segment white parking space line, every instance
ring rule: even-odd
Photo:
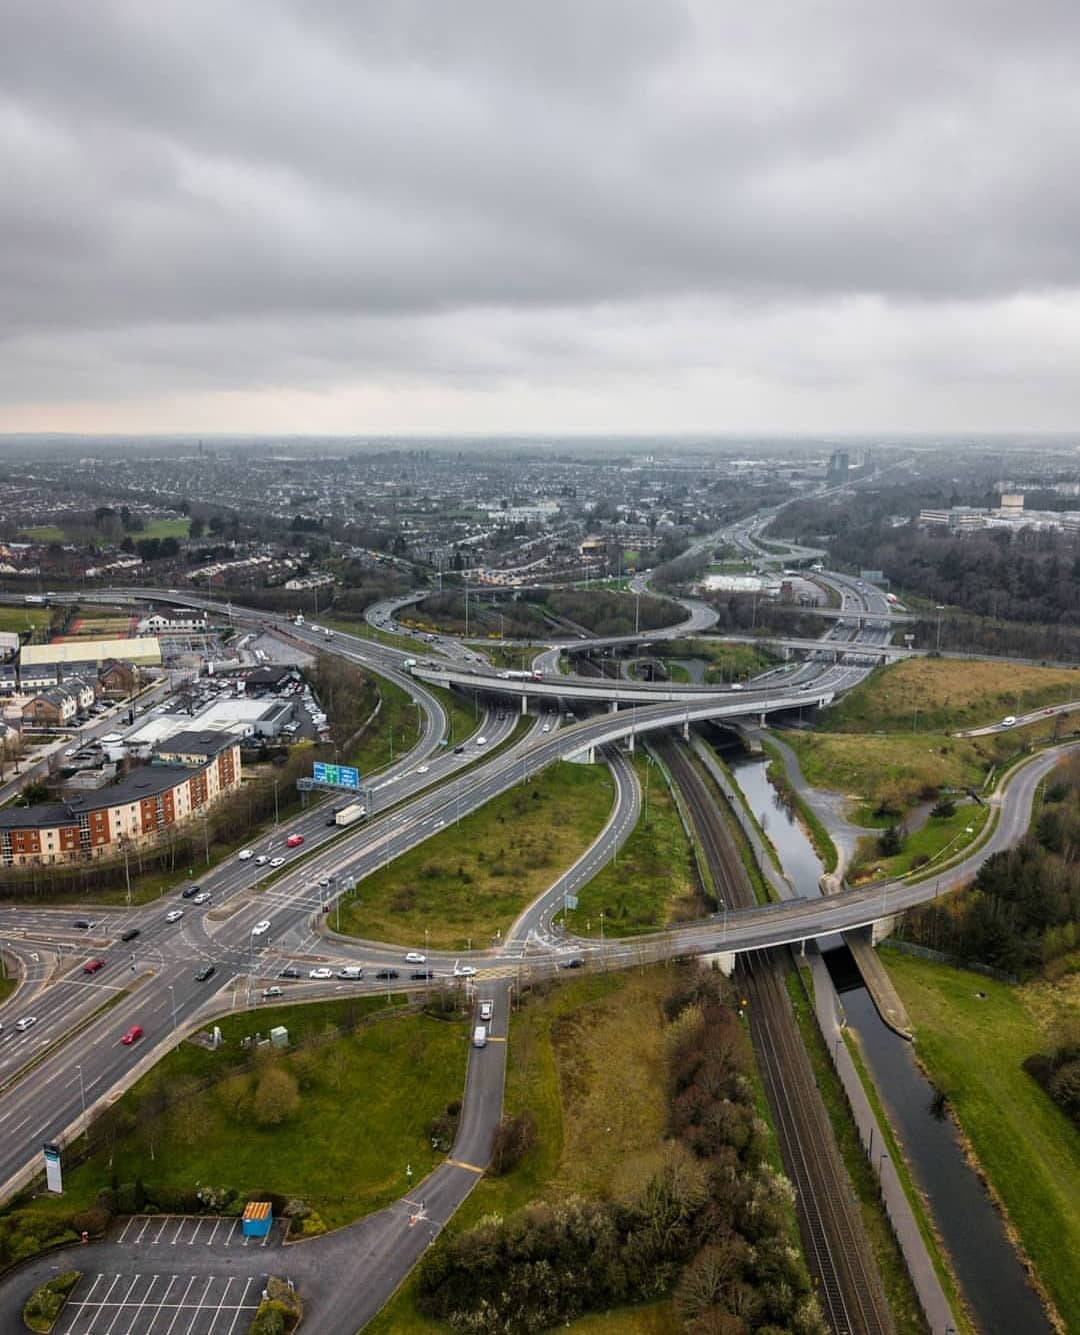
[[[214,1225],[209,1238],[207,1240],[207,1245],[212,1245],[217,1232],[222,1222],[220,1218],[215,1220]]]
[[[191,1334],[203,1308],[207,1293],[214,1281],[214,1277],[210,1276],[207,1280],[204,1290],[196,1305],[191,1321],[187,1329],[187,1335]]]
[[[200,1219],[195,1222],[195,1226],[191,1237],[188,1241],[188,1245],[194,1245],[202,1226],[203,1221]]]
[[[71,1305],[70,1313],[65,1309],[65,1314],[71,1314],[71,1319],[65,1331],[71,1331],[79,1319],[84,1308],[92,1297],[97,1285],[103,1280],[104,1275],[99,1273],[95,1278],[85,1298]]]
[[[108,1302],[114,1287],[120,1282],[122,1277],[119,1275],[115,1275],[113,1280],[104,1296],[101,1300],[101,1304]],[[104,1306],[102,1304],[94,1314],[87,1329],[87,1335],[93,1331],[98,1318],[104,1310]]]
[[[183,1306],[186,1302],[188,1294],[193,1284],[196,1282],[195,1277],[189,1279],[183,1294],[180,1298],[179,1303],[165,1334],[170,1335],[174,1328],[184,1308]]]
[[[132,1280],[130,1286],[117,1306],[115,1314],[107,1327],[105,1328],[104,1335],[111,1335],[117,1323],[120,1319],[128,1299],[138,1283],[140,1278],[137,1273]]]
[[[152,1291],[159,1278],[156,1274],[151,1277],[149,1285],[136,1306],[130,1323],[123,1335],[136,1335],[136,1323],[139,1319],[144,1307],[150,1303]],[[145,1331],[148,1327],[144,1324],[141,1329]]]
[[[140,1242],[152,1222],[150,1216],[145,1216],[142,1227],[134,1241],[136,1242]]]
[[[225,1304],[228,1294],[229,1289],[233,1282],[233,1277],[229,1277],[226,1282],[212,1320],[208,1329],[213,1332],[218,1318]]]
[[[224,1242],[224,1246],[230,1246],[237,1227],[239,1222],[235,1218]]]
[[[172,1291],[173,1285],[179,1281],[179,1276],[172,1275],[161,1299],[157,1303],[157,1308],[146,1327],[147,1330],[152,1330],[156,1321],[158,1316],[161,1314],[162,1308],[169,1304],[169,1295]]]
[[[126,1239],[129,1231],[136,1220],[136,1216],[132,1216],[128,1220],[118,1240],[123,1243]]]
[[[247,1301],[247,1296],[253,1281],[249,1276],[246,1282],[232,1321],[229,1326],[227,1332],[223,1332],[223,1335],[233,1335],[236,1324],[245,1308]],[[256,1308],[253,1299],[253,1304],[250,1309],[253,1313]]]
[[[175,1245],[183,1230],[186,1222],[185,1217],[180,1217],[176,1231],[171,1239],[171,1243]]]
[[[165,1229],[169,1221],[168,1216],[164,1217],[156,1234],[152,1240],[152,1244],[157,1244],[160,1240],[161,1236]]]

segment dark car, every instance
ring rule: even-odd
[[[191,885],[182,890],[181,897],[185,899],[190,899],[200,892],[200,885]]]
[[[412,980],[430,980],[434,979],[434,972],[431,970],[417,970],[412,972],[410,976]]]
[[[300,970],[294,966],[288,966],[281,970],[278,976],[282,978],[294,979],[298,979],[302,976]]]
[[[95,925],[94,920],[80,919],[74,922],[73,926],[78,929],[89,930]]]
[[[204,964],[196,973],[195,976],[196,981],[206,981],[214,975],[216,971],[216,965],[212,963]]]
[[[128,942],[138,937],[141,933],[141,929],[135,928],[131,928],[122,933],[120,940],[123,942]]]
[[[324,822],[327,827],[335,827],[337,824],[336,817],[332,816]]]
[[[463,754],[465,749],[463,745],[458,745],[454,747],[454,754]]]
[[[377,980],[385,981],[399,979],[399,972],[395,969],[382,969],[375,973],[374,977]]]
[[[582,957],[572,957],[562,962],[560,966],[564,969],[575,969],[583,967],[585,962]]]

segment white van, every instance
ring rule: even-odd
[[[358,966],[345,966],[339,970],[337,975],[339,979],[358,980],[363,978],[363,969]]]
[[[479,1024],[474,1027],[472,1039],[472,1045],[477,1048],[482,1048],[486,1046],[487,1042],[487,1028],[484,1024]]]

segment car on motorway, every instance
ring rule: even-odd
[[[278,857],[271,858],[269,862],[269,866],[274,869],[279,868],[284,865],[285,861],[284,857],[276,856]]]
[[[137,928],[129,928],[122,933],[120,937],[121,942],[129,942],[141,935],[141,929]]]
[[[333,970],[326,967],[318,967],[309,970],[308,975],[309,979],[325,981],[333,978]]]
[[[192,899],[200,893],[200,886],[196,884],[185,887],[181,893],[181,897],[185,899]]]
[[[432,980],[435,976],[433,970],[422,970],[414,970],[410,975],[412,980]]]
[[[430,768],[428,765],[420,765],[416,771],[418,775],[423,775],[428,773]]]
[[[542,727],[542,733],[549,733],[551,729],[550,723],[545,723]]]
[[[270,930],[271,924],[270,920],[259,920],[251,930],[251,936],[260,936],[265,934]]]
[[[329,878],[320,878],[318,884],[321,889],[329,889],[331,882]]]
[[[87,961],[84,965],[82,972],[85,974],[91,975],[105,967],[105,961],[99,958],[95,958]]]
[[[169,911],[165,916],[165,921],[168,923],[174,923],[179,920],[184,916],[184,910],[179,908]]]
[[[210,901],[211,897],[209,893],[204,891],[201,891],[194,896],[192,902],[196,905],[201,905]]]
[[[301,846],[304,842],[304,836],[296,833],[288,836],[286,840],[286,847],[291,848],[295,848]]]
[[[142,1026],[136,1024],[130,1027],[121,1038],[121,1043],[128,1046],[133,1044],[145,1034]]]
[[[454,977],[474,977],[477,973],[477,969],[473,966],[467,964],[461,965],[455,963],[453,974]]]
[[[454,754],[463,754],[465,749],[464,745],[456,745],[454,748]]]
[[[27,1016],[19,1019],[15,1025],[15,1029],[20,1032],[24,1032],[36,1024],[36,1017],[32,1016]]]
[[[95,920],[85,919],[80,919],[74,921],[73,926],[78,929],[90,931],[95,925]]]
[[[575,969],[583,967],[585,962],[583,958],[579,956],[575,956],[561,962],[560,967],[564,969]]]
[[[257,866],[262,866],[267,864],[270,860],[267,855],[260,855],[255,858],[255,862]]]
[[[302,977],[301,972],[296,966],[288,965],[279,972],[278,977],[286,979],[298,979]]]
[[[212,977],[216,971],[216,965],[212,963],[208,963],[200,967],[195,974],[195,980],[201,982],[206,981]]]
[[[253,850],[245,848],[238,853],[238,861],[246,861],[251,859],[254,855]]]
[[[1002,721],[1002,727],[1009,728],[1016,724],[1016,717],[1012,715],[1008,715]]]
[[[426,956],[420,952],[410,951],[405,956],[405,962],[410,963],[421,964],[426,963]]]
[[[262,991],[261,996],[262,1000],[267,1000],[281,997],[283,993],[282,989],[277,986],[270,986]]]
[[[386,968],[376,972],[374,976],[376,980],[385,981],[393,980],[399,978],[399,970]]]

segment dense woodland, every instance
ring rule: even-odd
[[[622,1199],[571,1199],[534,1203],[506,1219],[492,1215],[465,1232],[446,1231],[428,1251],[419,1269],[418,1302],[424,1315],[447,1321],[456,1331],[515,1334],[564,1326],[579,1315],[671,1294],[688,1335],[765,1335],[821,1335],[824,1329],[792,1231],[791,1187],[765,1163],[768,1131],[755,1110],[751,1049],[744,1026],[727,1001],[722,976],[688,968],[667,1001],[667,1083],[670,1138],[654,1172]]]

